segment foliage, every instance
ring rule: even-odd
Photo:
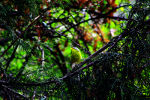
[[[150,96],[149,76],[150,70],[150,34],[149,27],[150,20],[149,18],[150,0],[107,0],[10,0],[2,0],[0,4],[0,72],[0,96],[4,99],[39,99],[43,100],[48,99],[63,99],[68,100],[73,99],[88,100],[103,100],[110,99],[112,100],[131,99],[135,100]],[[71,69],[71,47],[73,46],[77,47],[81,50],[82,60],[79,64],[75,64],[75,68]]]

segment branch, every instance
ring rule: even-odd
[[[20,97],[25,99],[23,100],[27,100],[29,99],[25,96],[20,94],[14,90],[10,88],[6,87],[8,86],[2,85],[3,88],[6,89],[7,93],[8,91],[14,94],[16,95],[14,96],[19,96]]]
[[[90,66],[94,65],[97,61],[93,62],[92,62],[87,65],[84,67],[79,68],[79,69],[72,73],[72,72],[65,75],[64,77],[60,78],[60,80],[64,80],[68,78],[69,77],[71,77],[83,70],[90,67]]]
[[[18,43],[15,47],[13,52],[11,56],[8,60],[6,64],[6,69],[5,70],[7,70],[7,68],[8,68],[10,63],[13,59],[15,56],[16,51],[18,47]]]
[[[81,66],[88,62],[89,60],[90,62],[90,58],[91,59],[106,49],[113,43],[110,42],[108,43],[100,49],[91,55],[89,57],[79,64],[79,66]]]
[[[45,58],[44,53],[45,55],[44,50],[44,49],[39,46],[38,46],[41,52],[41,66],[43,67],[45,63],[44,62]]]
[[[63,74],[63,75],[67,74],[67,70],[66,63],[64,62],[66,62],[64,57],[59,47],[58,48],[58,43],[55,47],[58,52],[59,56],[60,56],[61,62],[59,67],[61,71]]]
[[[0,83],[1,85],[14,86],[16,85],[21,86],[29,86],[27,87],[35,86],[39,86],[46,85],[59,82],[58,80],[50,80],[46,82],[36,83],[32,82],[34,83],[29,83],[15,82],[8,82],[1,80],[0,79]]]

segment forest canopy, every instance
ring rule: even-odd
[[[82,100],[139,100],[150,97],[150,35],[150,0],[2,0],[0,3],[0,74],[0,99],[10,100],[11,99],[18,99],[20,100],[25,99],[56,100],[54,99],[75,100],[77,99]],[[82,58],[76,63],[72,63],[71,58],[79,56],[72,52],[73,47],[77,48],[81,53]]]

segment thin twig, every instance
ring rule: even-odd
[[[55,56],[56,59],[53,59],[58,66],[61,71],[63,74],[64,76],[67,72],[67,68],[65,63],[65,59],[63,55],[58,46],[58,45],[55,46],[56,50],[57,50],[59,55],[61,58],[61,63],[60,60],[58,57],[57,55],[56,57],[56,53],[47,45],[44,45],[44,47],[46,47],[50,52],[53,56]]]
[[[8,47],[0,56],[0,58],[3,57],[6,52],[14,45],[21,36],[23,36],[28,29],[38,21],[36,20],[39,20],[50,7],[49,7],[43,11],[39,16],[35,17],[33,21],[29,24],[25,30],[13,41],[12,42]]]
[[[25,67],[28,62],[30,57],[31,57],[31,55],[34,51],[36,46],[34,44],[34,46],[31,50],[29,54],[26,55],[25,60],[23,63],[23,64],[15,78],[17,80],[21,75],[24,70]]]

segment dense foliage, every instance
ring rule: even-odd
[[[0,74],[0,99],[36,99],[44,100],[49,99],[58,99],[71,100],[69,99],[90,100],[136,100],[150,96],[150,87],[149,83],[150,79],[150,15],[150,0],[2,0],[0,3]],[[75,68],[71,69],[71,47],[76,46],[80,49],[82,56],[81,62],[75,65]]]

